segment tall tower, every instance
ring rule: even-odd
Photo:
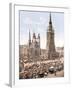
[[[51,14],[50,12],[49,19],[49,26],[47,30],[47,47],[46,45],[47,49],[47,55],[49,60],[55,59],[56,53],[55,47],[54,36],[54,31],[52,25]]]
[[[40,43],[40,34],[38,34],[38,47],[39,55],[41,55]]]
[[[40,34],[38,34],[38,38],[37,43],[38,41],[38,46],[40,49]]]
[[[36,41],[36,37],[35,33],[33,33],[32,42],[32,46],[34,49]]]
[[[30,29],[29,31],[29,48],[31,44],[31,40]]]

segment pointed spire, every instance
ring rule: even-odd
[[[30,29],[29,30],[29,47],[31,43],[31,40]]]
[[[40,39],[40,34],[38,34],[38,38]]]
[[[31,40],[30,29],[29,30],[29,40]]]
[[[50,13],[50,17],[49,15],[50,21],[49,19],[49,24],[52,24],[51,15],[51,11]]]

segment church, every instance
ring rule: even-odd
[[[48,25],[48,29],[46,30],[46,49],[45,50],[41,49],[41,47],[40,47],[40,40],[42,39],[40,38],[40,34],[39,34],[36,36],[36,34],[34,32],[31,39],[31,34],[29,29],[29,40],[28,40],[28,44],[27,47],[25,49],[23,49],[24,52],[27,52],[28,55],[30,59],[30,58],[34,61],[36,60],[37,61],[37,60],[41,60],[41,56],[45,57],[47,60],[54,60],[59,57],[59,53],[56,51],[56,47],[55,47],[55,40],[54,40],[55,37],[54,36],[55,33],[54,33],[53,25],[52,24],[51,12],[49,16],[49,25]],[[25,50],[27,50],[25,51]],[[38,59],[36,60],[36,59]]]
[[[54,59],[58,57],[59,57],[59,53],[57,52],[56,51],[55,42],[54,37],[55,39],[54,34],[54,32],[52,24],[51,16],[51,12],[50,14],[49,27],[48,28],[46,34],[47,32],[47,37],[46,35],[47,39],[47,43],[46,46],[48,58],[50,60]]]
[[[56,58],[60,55],[56,52],[55,45],[54,36],[54,32],[52,24],[51,14],[50,12],[49,19],[49,24],[46,34],[46,41],[47,39],[46,48],[45,52],[46,51],[45,53],[48,59],[51,60]],[[34,32],[33,35],[32,41],[31,39],[30,30],[29,32],[29,54],[33,56],[35,59],[35,57],[39,57],[41,55],[41,51],[42,51],[40,47],[40,35],[39,33],[37,38]]]
[[[29,43],[28,41],[29,54],[34,60],[36,57],[39,58],[41,52],[39,51],[41,51],[40,48],[40,34],[38,34],[37,38],[34,32],[33,34],[32,41],[31,39],[30,30],[29,32]]]

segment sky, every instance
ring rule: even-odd
[[[40,43],[41,48],[45,49],[46,47],[46,34],[49,24],[49,18],[50,12],[43,12],[39,11],[41,12],[35,11],[19,11],[19,15],[20,21],[19,26],[20,24],[20,45],[27,45],[28,44],[29,36],[29,29],[31,34],[31,40],[32,38],[33,33],[36,33],[36,37],[37,36],[39,32],[40,34],[40,36],[41,40],[40,38],[41,45]],[[51,12],[52,23],[55,35],[55,39],[54,37],[55,42],[55,46],[58,47],[64,46],[64,13],[60,12],[62,13],[56,12]]]

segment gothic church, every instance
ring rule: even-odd
[[[58,57],[60,55],[56,52],[55,45],[54,36],[54,32],[52,24],[51,14],[50,12],[49,20],[49,24],[46,34],[46,41],[47,39],[46,47],[46,51],[47,59],[52,60]],[[33,57],[31,58],[35,59],[37,56],[39,58],[41,54],[40,41],[40,34],[38,34],[37,38],[34,32],[33,34],[32,41],[31,39],[30,30],[29,33],[29,41],[28,44],[29,42],[28,48],[29,46],[29,55]]]

